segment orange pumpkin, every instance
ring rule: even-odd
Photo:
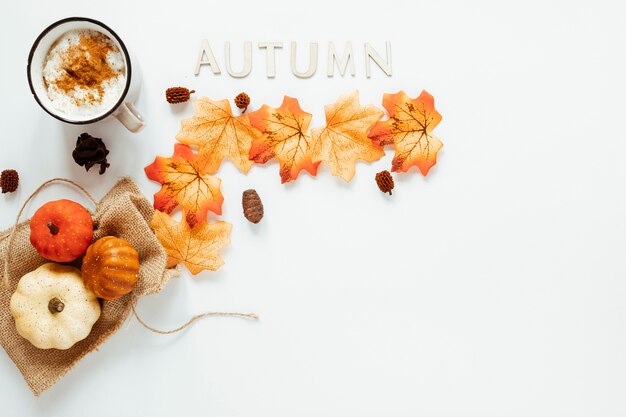
[[[90,214],[82,205],[70,200],[59,200],[46,203],[37,210],[30,221],[30,241],[40,255],[46,259],[56,262],[70,262],[84,253],[93,238],[93,222]]]
[[[138,279],[139,265],[139,256],[136,250],[126,240],[111,236],[106,236],[98,240],[89,246],[83,259],[82,270],[82,276],[86,286],[100,298],[107,300],[114,300],[132,291]]]

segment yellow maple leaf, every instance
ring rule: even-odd
[[[185,221],[177,222],[168,215],[156,209],[150,224],[168,256],[167,266],[171,267],[183,263],[193,275],[197,274],[203,270],[216,270],[224,263],[218,251],[230,243],[230,233],[232,225],[226,222],[220,221],[212,224],[204,223],[192,229]]]
[[[413,166],[417,166],[424,176],[436,162],[437,153],[444,144],[431,132],[443,118],[434,107],[434,97],[424,90],[416,99],[409,98],[403,90],[395,94],[385,94],[383,98],[383,105],[388,111],[389,119],[377,123],[371,130],[369,136],[374,142],[380,145],[393,144],[395,149],[395,155],[392,161],[392,171],[406,172]]]
[[[361,106],[359,102],[358,90],[342,96],[334,103],[325,107],[326,127],[311,129],[311,135],[313,139],[313,161],[325,161],[329,164],[333,175],[342,177],[347,182],[351,180],[355,173],[355,162],[360,159],[370,162],[378,160],[384,155],[383,149],[374,143],[367,136],[371,127],[383,116],[383,112],[375,106]]]
[[[247,114],[234,117],[228,100],[213,101],[205,97],[195,100],[195,115],[189,119],[183,120],[181,124],[181,129],[175,138],[181,143],[198,146],[200,160],[207,173],[212,174],[216,172],[221,164],[224,157],[228,157],[240,171],[246,174],[255,163],[249,159],[249,153],[252,142],[260,137],[261,133],[251,125]]]
[[[207,174],[198,164],[197,157],[187,145],[176,144],[174,154],[169,158],[157,156],[152,164],[145,167],[144,171],[149,178],[162,184],[161,190],[154,195],[154,208],[169,214],[179,205],[184,209],[186,221],[193,227],[206,221],[206,215],[209,210],[221,216],[222,211],[222,204],[224,200],[220,190],[221,179]]]

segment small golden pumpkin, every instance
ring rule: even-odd
[[[74,267],[50,263],[46,263],[35,270],[24,275],[20,280],[10,302],[10,309],[15,321],[17,332],[36,347],[42,349],[68,349],[81,340],[85,339],[91,331],[93,325],[98,319],[100,315],[100,305],[94,293],[86,288],[80,275],[80,271]]]
[[[114,300],[132,291],[138,279],[139,267],[139,255],[129,242],[123,239],[111,236],[107,236],[99,239],[88,247],[83,260],[82,269],[82,275],[86,286],[94,292],[97,296],[106,300]]]

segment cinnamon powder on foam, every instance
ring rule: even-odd
[[[118,50],[104,34],[83,34],[77,44],[69,46],[62,56],[63,61],[62,66],[64,73],[58,78],[51,82],[59,89],[68,94],[76,88],[87,90],[98,90],[98,96],[90,92],[83,98],[74,98],[77,105],[101,102],[104,95],[103,83],[120,75],[121,71],[111,68],[107,61],[108,52]]]

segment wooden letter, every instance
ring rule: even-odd
[[[387,76],[392,76],[391,55],[391,43],[388,41],[386,41],[386,59],[384,62],[381,57],[373,48],[369,43],[365,43],[366,74],[367,78],[371,78],[371,67],[370,58],[378,65]]]
[[[327,74],[328,77],[334,77],[334,63],[337,62],[337,66],[339,70],[340,75],[343,77],[350,62],[350,74],[355,77],[355,68],[353,56],[352,42],[347,42],[344,50],[343,57],[340,59],[337,58],[337,54],[335,48],[334,42],[329,42],[328,51]]]
[[[279,49],[283,47],[283,42],[258,42],[259,49],[267,49],[267,78],[273,78],[276,76],[275,61],[275,49]]]
[[[202,41],[200,50],[198,55],[197,64],[195,70],[195,75],[199,75],[200,69],[202,65],[208,65],[211,67],[213,74],[220,74],[220,69],[215,58],[211,48],[207,39],[203,39]],[[206,59],[203,58],[206,54]]]
[[[318,48],[318,43],[310,43],[310,59],[308,69],[304,72],[300,72],[297,70],[296,59],[297,42],[291,42],[291,67],[292,73],[296,76],[300,78],[309,78],[315,73],[317,68]]]
[[[242,78],[247,76],[250,74],[252,66],[252,42],[244,42],[244,62],[243,69],[239,72],[234,72],[231,67],[230,48],[230,42],[225,42],[225,53],[226,67],[228,74],[235,78]]]

